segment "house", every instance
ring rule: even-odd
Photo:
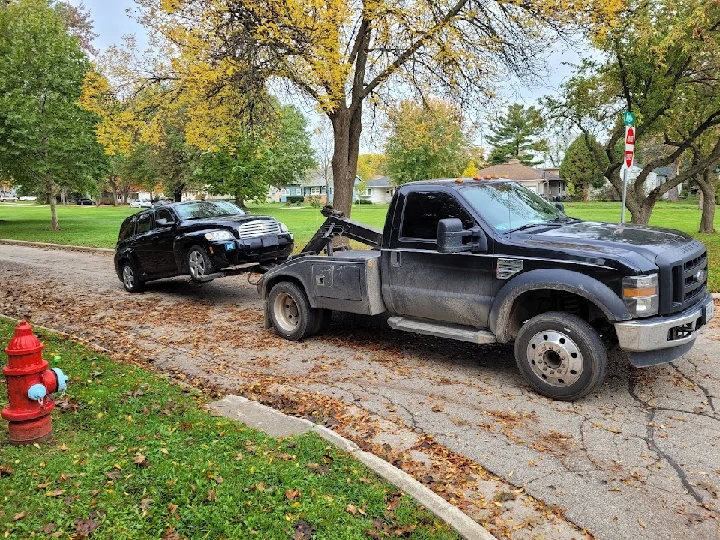
[[[673,167],[668,166],[656,168],[649,173],[645,181],[644,189],[645,195],[649,194],[652,190],[670,180],[674,179],[677,175],[676,171]],[[627,178],[628,186],[632,186],[644,168],[641,164],[634,164],[628,169]],[[593,192],[596,196],[606,190],[612,185],[606,178],[602,188],[594,189]],[[622,179],[626,169],[624,165],[619,171],[620,178]],[[668,199],[670,195],[670,190],[662,195],[662,199]],[[679,195],[682,191],[682,185],[677,185],[677,192]]]
[[[367,200],[374,204],[388,204],[391,200],[394,194],[396,187],[392,182],[388,176],[377,176],[373,177],[365,183],[365,187],[359,194],[359,198],[363,200]]]
[[[509,179],[521,184],[532,191],[550,198],[566,195],[566,182],[557,174],[556,169],[538,169],[527,166],[523,164],[517,159],[511,159],[508,163],[490,166],[479,171],[478,176],[485,179],[502,178]]]
[[[270,187],[267,199],[268,202],[287,202],[288,197],[303,197],[305,201],[309,201],[309,197],[320,197],[320,202],[325,203],[332,203],[334,196],[334,186],[331,178],[327,184],[323,175],[317,170],[309,181],[303,182],[294,181]],[[353,194],[353,201],[358,199],[357,187],[360,182],[360,178],[356,176],[355,181],[355,186]]]

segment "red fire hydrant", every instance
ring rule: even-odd
[[[50,414],[55,405],[49,394],[65,389],[68,378],[59,368],[48,369],[49,363],[42,359],[42,344],[26,321],[22,321],[15,329],[14,335],[5,351],[8,357],[8,364],[3,369],[7,384],[9,406],[2,409],[2,417],[9,421],[9,439],[13,444],[26,444],[40,440],[50,435],[52,431],[51,418]]]

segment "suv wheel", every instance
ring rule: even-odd
[[[607,361],[607,351],[597,332],[589,323],[575,315],[559,312],[547,312],[539,315],[531,319],[522,326],[515,341],[515,356],[519,368],[532,387],[540,393],[553,399],[571,401],[586,395],[603,382],[605,377]]]
[[[133,293],[141,292],[144,288],[144,283],[140,280],[138,271],[134,265],[130,261],[125,261],[122,265],[121,272],[122,280],[124,287],[128,292]]]
[[[304,291],[294,283],[288,282],[281,282],[272,287],[268,299],[271,322],[277,333],[284,338],[294,341],[299,341],[316,333],[319,329],[320,310],[312,308]]]
[[[187,264],[191,279],[197,282],[208,281],[208,276],[215,272],[211,261],[205,249],[199,246],[194,246],[188,251],[187,260]]]

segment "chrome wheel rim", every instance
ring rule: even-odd
[[[206,272],[205,260],[202,254],[199,251],[195,250],[190,253],[189,260],[189,267],[190,273],[193,278],[197,278],[205,276]]]
[[[133,270],[130,265],[126,264],[123,268],[123,283],[127,289],[132,289],[134,286],[134,274]]]
[[[583,371],[583,357],[576,343],[566,334],[556,331],[537,332],[530,340],[526,351],[529,365],[534,374],[547,384],[556,387],[567,387],[578,381]]]
[[[293,332],[298,326],[300,322],[300,316],[297,304],[293,298],[286,293],[279,293],[275,299],[273,309],[277,323],[285,332]]]

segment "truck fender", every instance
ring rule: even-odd
[[[305,291],[308,292],[308,281],[312,272],[307,267],[307,261],[301,259],[295,260],[291,259],[263,275],[261,282],[262,286],[261,292],[263,300],[267,301],[270,291],[275,284],[281,281],[288,281],[296,283]],[[312,298],[308,295],[312,307],[314,307]]]
[[[601,310],[607,319],[612,322],[632,319],[631,315],[621,298],[602,282],[581,273],[562,269],[538,269],[523,273],[512,279],[501,288],[493,302],[489,317],[489,328],[496,336],[499,343],[510,341],[510,318],[516,299],[525,292],[544,289],[565,291],[576,294],[587,299]]]

